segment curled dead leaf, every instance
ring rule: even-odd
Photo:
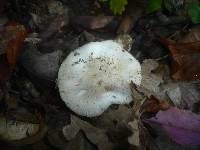
[[[139,129],[138,126],[138,121],[136,120],[133,121],[128,123],[128,124],[130,128],[133,133],[129,138],[128,136],[128,142],[133,145],[138,146],[140,146]]]
[[[160,85],[164,82],[163,79],[163,74],[157,73],[159,74],[155,73],[154,73],[157,68],[158,70],[159,64],[156,60],[150,59],[145,59],[142,64],[141,66],[142,68],[142,79],[140,87],[138,87],[138,90],[143,93],[145,94],[143,95],[150,97],[152,95],[157,95],[160,91]]]
[[[178,80],[199,80],[200,78],[200,58],[199,60],[200,54],[200,41],[198,42],[187,43],[175,45],[170,45],[169,48],[171,53],[172,61],[172,66],[173,76],[172,74],[173,79]]]
[[[6,25],[3,29],[2,36],[0,38],[0,54],[8,53],[7,54],[7,59],[9,66],[9,67],[12,72],[13,68],[14,70],[15,64],[21,53],[21,47],[24,40],[27,34],[27,31],[24,26],[17,23],[17,22],[12,21]]]
[[[183,81],[199,80],[200,78],[200,58],[199,60],[200,54],[200,26],[198,26],[193,29],[193,27],[190,32],[185,36],[177,42],[173,41],[170,39],[161,38],[161,43],[163,43],[169,50],[171,54],[171,64],[172,78],[176,80],[185,80]]]

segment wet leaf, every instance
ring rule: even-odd
[[[102,28],[109,24],[113,19],[115,17],[111,16],[78,16],[80,17],[76,17],[74,20],[74,23],[79,26],[83,26],[81,27],[88,29],[93,29],[91,30]]]
[[[20,59],[20,61],[24,67],[30,74],[31,75],[36,77],[40,79],[42,79],[43,83],[45,81],[50,82],[54,82],[54,81],[57,76],[57,74],[59,67],[60,59],[61,61],[62,52],[61,50],[57,50],[50,52],[46,53],[42,53],[32,44],[28,44],[30,45],[27,45],[26,49],[23,53]]]
[[[166,92],[167,97],[170,98],[171,102],[177,107],[183,109],[188,109],[192,111],[197,107],[197,104],[200,100],[200,94],[199,92],[200,82],[198,81],[194,82],[179,82],[169,83],[163,86],[162,88],[165,89],[162,91]]]
[[[142,109],[142,112],[158,112],[160,110],[167,110],[171,105],[165,100],[160,100],[154,96],[151,96],[150,99],[146,100],[143,105],[141,109]]]
[[[132,107],[128,107],[124,105],[119,105],[117,109],[112,109],[110,108],[101,115],[96,122],[97,124],[97,126],[105,128],[109,130],[111,130],[115,128],[119,130],[120,130],[120,128],[128,127],[127,126],[128,122],[130,122],[133,118],[133,114],[134,112],[132,111]]]
[[[179,144],[195,144],[199,145],[200,143],[200,115],[198,114],[192,113],[191,111],[183,110],[179,109],[175,107],[171,107],[171,108],[165,111],[159,111],[156,115],[156,116],[146,120],[149,124],[154,123],[160,124],[164,129],[169,137],[173,140]]]
[[[12,22],[6,26],[4,36],[2,38],[3,42],[1,43],[4,45],[4,49],[6,49],[7,56],[7,60],[11,71],[12,70],[13,70],[16,64],[16,62],[21,54],[21,48],[24,40],[27,34],[27,31],[24,26],[19,24],[15,22]]]
[[[173,75],[172,73],[172,78],[176,80],[196,80],[200,79],[200,59],[199,61],[200,53],[200,42],[195,42],[191,43],[181,44],[176,45],[174,44],[169,46],[170,51],[172,55],[172,69]]]
[[[185,81],[193,80],[199,80],[200,78],[200,58],[199,60],[200,54],[200,45],[199,34],[200,36],[199,28],[200,26],[199,26],[195,29],[191,30],[189,34],[184,37],[177,42],[173,41],[169,39],[161,39],[162,43],[168,47],[170,51],[171,55],[171,64],[172,78],[176,80],[187,80]]]
[[[53,37],[51,36],[55,35],[55,33],[59,32],[62,28],[62,27],[66,25],[68,21],[64,15],[59,15],[54,19],[53,19],[46,29],[40,34],[40,38],[43,40],[48,40],[48,38]]]

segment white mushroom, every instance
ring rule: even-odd
[[[60,95],[62,99],[69,108],[76,113],[83,116],[92,117],[97,116],[101,114],[112,104],[123,104],[130,103],[132,100],[131,91],[129,87],[129,84],[132,80],[136,85],[140,85],[141,81],[141,67],[139,62],[128,52],[123,48],[122,44],[117,42],[113,40],[107,40],[100,42],[91,42],[77,49],[70,53],[68,57],[63,61],[59,70],[58,77],[58,84]]]

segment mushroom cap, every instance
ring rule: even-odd
[[[112,40],[107,40],[100,42],[91,42],[71,52],[63,62],[59,70],[58,75],[58,84],[60,95],[62,99],[69,108],[76,113],[83,116],[92,117],[97,116],[101,114],[112,104],[123,104],[128,103],[132,101],[131,91],[129,85],[132,80],[136,85],[140,85],[141,81],[141,67],[139,62],[129,53],[122,48],[122,45]]]

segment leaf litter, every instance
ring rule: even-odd
[[[200,34],[199,25],[193,26],[187,26],[188,22],[180,24],[175,22],[156,24],[158,15],[163,16],[162,12],[149,16],[140,18],[135,24],[134,14],[129,14],[125,17],[115,16],[108,14],[102,15],[96,14],[96,16],[92,15],[98,8],[90,8],[89,1],[84,3],[80,2],[80,9],[90,10],[95,9],[91,12],[86,11],[82,14],[72,8],[77,8],[77,5],[73,6],[76,2],[71,3],[67,0],[61,1],[45,1],[41,2],[37,1],[24,4],[31,9],[26,10],[16,3],[8,3],[11,5],[18,8],[17,12],[10,12],[16,21],[9,23],[0,26],[0,111],[1,114],[0,131],[1,140],[6,142],[8,147],[13,144],[16,148],[26,148],[31,147],[27,144],[32,144],[32,149],[41,149],[42,145],[49,149],[68,149],[72,150],[97,149],[103,150],[134,149],[140,148],[145,149],[199,149],[199,125],[200,127],[199,116],[200,109],[199,54],[199,46]],[[60,99],[56,85],[57,72],[62,61],[71,51],[80,46],[91,41],[99,41],[107,39],[112,39],[117,35],[115,34],[128,33],[138,42],[134,43],[130,53],[136,54],[142,65],[142,82],[141,86],[136,86],[132,83],[130,84],[133,100],[130,104],[124,105],[112,105],[100,117],[88,118],[78,116],[69,110]],[[159,55],[154,51],[150,51],[151,45],[161,51]],[[142,42],[145,38],[146,41],[145,50]],[[5,14],[5,22],[10,21]],[[169,37],[163,37],[170,34],[175,33]],[[174,20],[169,17],[165,16],[169,20]],[[23,18],[29,18],[26,22]],[[158,39],[158,33],[162,38]],[[23,14],[25,10],[28,14]],[[136,43],[138,48],[134,47]]]

